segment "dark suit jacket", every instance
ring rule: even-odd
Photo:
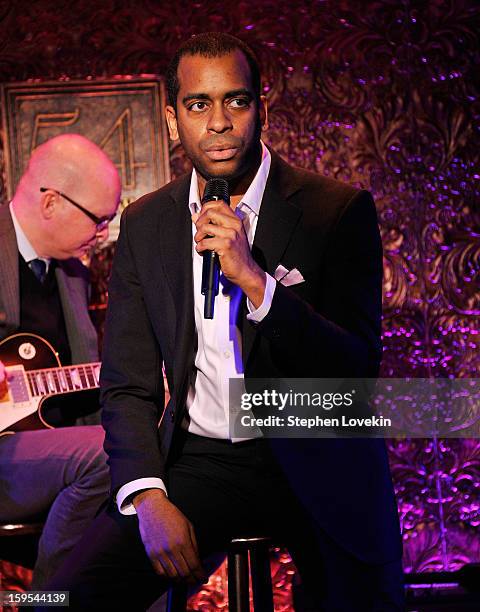
[[[92,362],[98,360],[98,352],[97,335],[88,313],[88,271],[78,259],[73,258],[58,262],[56,273],[69,344],[71,350],[73,363],[79,363]],[[20,325],[20,297],[18,255],[18,250],[15,231],[8,205],[2,205],[0,209],[0,243],[1,247],[0,268],[0,340],[14,333]]]
[[[382,252],[374,204],[368,192],[291,167],[272,152],[272,164],[264,195],[252,251],[257,262],[272,275],[281,262],[287,269],[298,268],[306,282],[289,288],[277,283],[270,312],[258,326],[243,321],[243,350],[246,383],[250,377],[376,377],[381,357],[380,337]],[[192,234],[188,200],[190,176],[184,176],[128,207],[124,213],[112,271],[101,382],[104,427],[112,477],[112,492],[137,477],[163,476],[173,434],[181,421],[195,353],[195,333],[192,282]],[[316,522],[345,547],[367,561],[378,562],[399,558],[401,551],[398,520],[383,440],[312,439],[308,440],[271,440],[272,447],[297,495]],[[164,361],[172,399],[164,412],[161,361]]]

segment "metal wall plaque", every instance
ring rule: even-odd
[[[119,212],[129,203],[146,193],[157,189],[170,180],[167,134],[163,111],[165,97],[162,79],[119,78],[106,80],[93,80],[6,84],[2,86],[3,126],[6,139],[5,153],[8,197],[12,196],[34,148],[49,139],[63,133],[79,133],[90,139],[101,147],[117,166],[122,182],[122,203]],[[111,225],[110,240],[115,240],[118,234],[118,217]]]

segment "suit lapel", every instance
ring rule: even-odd
[[[73,271],[69,271],[69,259],[64,262],[59,261],[55,271],[62,307],[69,344],[71,351],[73,363],[92,362],[98,360],[98,352],[97,335],[88,312],[86,281]],[[79,266],[79,262],[74,262]]]
[[[190,175],[183,177],[174,185],[170,194],[171,202],[162,211],[159,220],[159,245],[162,257],[164,272],[174,300],[176,313],[174,344],[174,379],[177,384],[175,389],[177,402],[177,406],[183,405],[186,391],[187,375],[194,356],[194,339],[195,335],[192,258],[192,230],[190,212],[188,206]]]
[[[5,205],[0,208],[0,242],[2,246],[2,255],[0,258],[0,337],[2,337],[2,326],[4,325],[6,335],[19,326],[20,322],[20,305],[19,284],[18,249],[15,232],[8,205]]]
[[[273,276],[278,265],[289,244],[292,235],[302,214],[300,209],[288,200],[299,188],[294,171],[276,154],[271,150],[272,159],[271,166],[263,198],[252,248],[252,256],[261,268]],[[243,325],[243,346],[244,364],[247,363],[256,335],[255,328],[251,325]],[[242,316],[246,317],[246,304]]]
[[[301,210],[289,201],[290,196],[297,192],[298,188],[292,176],[286,176],[284,166],[290,175],[292,170],[272,151],[272,163],[263,198],[252,250],[253,257],[261,267],[273,276],[274,272],[289,243],[292,234],[301,215]]]

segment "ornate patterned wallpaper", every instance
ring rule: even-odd
[[[384,302],[384,376],[478,377],[480,296],[478,271],[480,256],[480,156],[478,144],[480,107],[478,69],[479,59],[480,7],[472,0],[439,1],[263,0],[184,1],[120,0],[28,1],[0,0],[0,81],[78,78],[132,74],[162,74],[177,44],[193,33],[219,29],[241,36],[256,50],[264,69],[264,90],[271,104],[269,142],[291,163],[370,189],[375,194],[385,253]],[[406,571],[452,570],[469,561],[480,561],[480,544],[477,531],[480,520],[479,480],[480,448],[479,440],[398,440],[388,444],[404,534]],[[97,302],[102,302],[104,280],[111,253],[101,253],[93,270],[98,281]],[[171,171],[175,177],[188,167],[180,147],[171,149]]]

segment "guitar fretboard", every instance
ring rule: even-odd
[[[91,364],[76,365],[46,369],[34,370],[27,371],[26,374],[32,396],[37,397],[54,394],[58,394],[95,388],[99,386],[100,363],[89,363]]]

